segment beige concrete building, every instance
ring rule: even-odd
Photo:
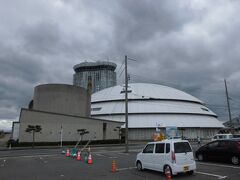
[[[30,125],[39,125],[43,128],[40,133],[35,133],[35,142],[60,142],[62,136],[62,141],[75,141],[79,140],[79,135],[77,131],[79,129],[85,129],[90,133],[83,136],[83,140],[98,140],[115,139],[119,139],[119,132],[115,130],[115,129],[124,123],[115,122],[106,120],[70,115],[55,113],[26,109],[22,109],[20,114],[21,118],[20,119],[19,138],[19,142],[32,142],[32,134],[25,132],[26,128]]]
[[[79,116],[90,117],[91,97],[91,93],[87,90],[83,88],[77,86],[62,84],[44,84],[35,87],[34,92],[32,108],[35,110],[37,110],[49,112],[54,112],[64,114],[75,115]]]
[[[41,132],[35,133],[35,142],[51,142],[70,141],[75,141],[79,140],[80,136],[76,130],[82,129],[86,129],[89,133],[83,136],[83,140],[96,140],[119,139],[119,131],[115,131],[124,123],[108,120],[99,119],[90,117],[91,87],[87,90],[83,88],[75,86],[62,84],[46,84],[44,85],[40,85],[35,87],[33,99],[29,105],[29,109],[21,109],[19,121],[19,134],[18,138],[19,142],[32,142],[32,132],[26,132],[27,127],[30,125],[35,126],[40,125],[42,129]]]

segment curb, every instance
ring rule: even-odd
[[[0,147],[0,151],[5,151],[20,150],[32,150],[37,149],[35,150],[42,149],[58,149],[73,148],[74,146],[72,145],[70,146],[62,146],[64,147],[56,146],[35,146],[34,148],[30,147],[12,147],[10,150],[8,147],[1,149]],[[101,144],[97,145],[89,145],[92,147],[118,147],[125,146],[125,144]],[[136,143],[132,144],[129,144],[129,146],[134,146],[145,145],[145,142],[144,144],[142,143]]]

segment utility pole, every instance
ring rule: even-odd
[[[126,150],[125,148],[126,153],[128,153],[128,148],[129,150],[128,145],[128,81],[127,66],[127,55],[125,55],[125,142],[126,148],[125,146]]]
[[[226,79],[224,79],[225,86],[227,101],[228,109],[229,117],[229,121],[231,126],[232,126],[232,123],[231,112],[229,100],[228,91],[227,86]],[[231,128],[232,128],[233,127],[231,127]]]
[[[63,128],[61,124],[61,128],[60,135],[61,133],[60,142],[60,147],[62,147],[63,135]]]

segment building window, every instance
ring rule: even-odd
[[[100,86],[98,85],[96,85],[96,91],[100,91]]]
[[[100,107],[96,107],[98,108],[91,108],[91,111],[99,111],[103,108]]]
[[[90,74],[88,77],[88,82],[92,80],[92,78]]]
[[[120,92],[120,94],[125,93],[125,90],[124,90]],[[133,90],[128,90],[127,93],[131,93],[132,91]]]
[[[97,81],[100,81],[100,77],[99,72],[98,73],[97,71],[95,76]]]
[[[103,123],[103,140],[107,139],[106,138],[106,133],[107,127],[107,123]]]

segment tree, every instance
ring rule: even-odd
[[[42,129],[40,125],[34,125],[36,126],[32,125],[28,125],[28,126],[25,131],[29,133],[33,132],[32,133],[33,137],[32,138],[32,149],[34,147],[35,139],[35,134],[36,132],[40,132]]]
[[[77,131],[79,134],[81,138],[81,142],[83,138],[83,135],[88,134],[90,132],[85,130],[87,129],[78,129]]]
[[[90,132],[85,129],[78,129],[77,131],[80,136],[80,138],[78,142],[75,147],[77,147],[80,142],[81,140],[82,142],[83,136],[83,135],[87,134]]]

